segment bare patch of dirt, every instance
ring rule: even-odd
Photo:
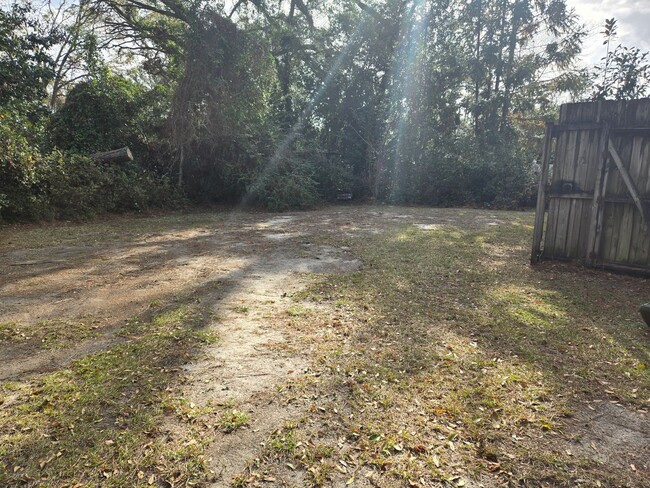
[[[576,448],[579,453],[600,463],[607,465],[615,465],[624,469],[645,474],[647,480],[650,476],[650,418],[647,411],[633,411],[620,404],[610,401],[603,401],[591,403],[590,408],[580,412],[576,421],[576,429],[581,433],[576,440]]]
[[[291,297],[304,286],[308,274],[352,272],[362,264],[343,250],[309,241],[313,217],[302,213],[300,217],[241,214],[212,221],[209,216],[199,226],[159,231],[128,242],[117,241],[105,243],[9,250],[0,256],[0,263],[9,264],[9,273],[0,285],[1,320],[36,326],[39,321],[55,318],[59,320],[92,316],[101,319],[101,335],[55,351],[40,351],[35,344],[1,344],[0,351],[5,365],[0,373],[0,380],[15,379],[56,370],[85,355],[107,349],[121,340],[117,335],[120,325],[130,317],[146,313],[152,304],[162,304],[182,296],[196,295],[212,319],[208,329],[216,333],[221,340],[205,349],[202,360],[184,367],[186,379],[182,395],[196,404],[231,404],[250,413],[249,428],[234,434],[215,433],[214,446],[209,453],[219,486],[228,486],[234,475],[242,470],[260,448],[260,441],[300,412],[298,408],[279,404],[267,395],[274,387],[302,374],[312,359],[283,329],[280,318],[294,302]]]

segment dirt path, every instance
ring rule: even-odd
[[[36,328],[44,322],[76,322],[91,321],[97,325],[96,337],[61,351],[42,351],[40,345],[27,341],[19,346],[0,343],[0,357],[6,361],[0,373],[0,380],[17,378],[26,373],[52,371],[83,355],[101,350],[115,343],[115,333],[126,319],[146,313],[150,304],[163,303],[218,280],[228,281],[234,289],[246,291],[247,287],[237,283],[240,279],[252,280],[258,293],[264,294],[264,284],[271,278],[277,281],[272,286],[295,280],[297,274],[353,271],[359,264],[345,254],[347,250],[338,250],[310,241],[310,236],[337,235],[356,236],[383,232],[387,225],[413,220],[420,225],[447,225],[462,222],[465,211],[437,210],[433,216],[423,209],[412,209],[408,215],[401,209],[388,208],[384,211],[366,207],[352,207],[294,215],[279,215],[239,213],[225,214],[201,214],[190,220],[182,216],[163,217],[153,222],[135,219],[89,225],[90,232],[83,226],[58,226],[18,231],[13,236],[10,228],[0,235],[0,268],[6,271],[0,279],[0,323],[17,323]],[[488,225],[497,219],[489,213],[478,213],[472,220],[474,225]],[[149,227],[141,231],[138,227],[146,222]]]

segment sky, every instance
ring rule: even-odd
[[[603,38],[602,32],[605,18],[616,17],[618,27],[618,38],[614,46],[620,43],[629,47],[639,47],[643,51],[650,51],[650,0],[567,0],[568,6],[575,8],[576,12],[586,25],[590,36],[584,41],[582,60],[588,67],[599,63],[600,58],[604,56],[605,52],[602,44]]]

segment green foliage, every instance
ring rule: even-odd
[[[59,34],[55,31],[47,31],[33,16],[33,10],[29,4],[13,3],[9,10],[0,9],[0,106],[6,106],[13,102],[38,101],[44,98],[46,94],[45,88],[54,75],[53,62],[48,50],[59,38]]]
[[[505,136],[489,141],[482,137],[475,136],[471,131],[459,134],[450,141],[435,137],[415,154],[403,154],[399,166],[394,160],[385,166],[378,183],[379,197],[394,203],[424,204],[438,206],[462,206],[466,205],[505,208],[518,208],[531,205],[534,189],[534,175],[529,161],[534,160],[534,153],[517,146],[517,135]],[[411,163],[407,158],[414,158]]]
[[[98,76],[90,80],[79,83],[67,95],[65,104],[61,108],[52,118],[51,129],[53,145],[59,148],[86,154],[114,149],[128,145],[138,145],[138,131],[137,122],[140,114],[144,109],[144,87],[120,76],[103,69]]]
[[[476,205],[515,207],[530,204],[533,162],[541,152],[540,137],[543,133],[543,123],[529,131],[520,119],[548,117],[554,106],[553,100],[557,92],[577,93],[584,89],[584,75],[570,75],[584,32],[563,1],[541,4],[526,0],[485,0],[481,1],[446,0],[438,2],[409,2],[391,1],[370,4],[359,13],[358,5],[344,2],[327,13],[332,20],[325,41],[329,56],[334,57],[346,43],[351,43],[352,58],[328,86],[324,100],[318,107],[321,140],[327,154],[335,154],[338,170],[327,168],[333,174],[345,175],[345,186],[357,196],[372,196],[385,201],[441,205]],[[545,70],[557,71],[558,77],[539,76]],[[323,67],[332,63],[326,57],[314,61]],[[531,43],[544,33],[545,43]],[[355,35],[364,42],[352,43]]]
[[[611,45],[617,34],[617,25],[616,20],[613,16],[611,19],[605,19],[605,25],[602,33],[605,38],[602,45],[607,47],[605,55],[602,59],[603,64],[595,67],[591,73],[591,77],[593,81],[593,88],[591,96],[592,100],[629,100],[644,97],[650,89],[650,62],[648,58],[650,52],[643,52],[637,47],[629,48],[619,44],[612,52]]]
[[[334,200],[339,192],[351,192],[356,197],[417,204],[517,207],[533,203],[533,162],[540,157],[543,121],[554,118],[560,96],[580,97],[589,90],[589,72],[574,66],[586,31],[565,0],[538,2],[531,0],[418,0],[290,2],[235,2],[232,13],[206,0],[107,0],[102,14],[79,6],[77,20],[61,23],[73,38],[56,45],[72,49],[75,70],[56,73],[49,89],[55,114],[43,113],[42,104],[51,66],[46,47],[56,41],[56,35],[42,36],[39,23],[28,20],[30,9],[6,11],[0,19],[0,48],[9,53],[20,52],[6,72],[24,76],[26,91],[3,109],[19,122],[8,152],[23,158],[3,175],[5,215],[10,202],[20,201],[26,215],[39,215],[67,200],[71,211],[56,210],[57,215],[144,208],[157,188],[168,188],[168,176],[194,203],[244,202],[276,210],[311,207],[321,200]],[[591,77],[597,81],[594,98],[628,98],[646,94],[650,69],[646,53],[620,46],[610,52],[609,45],[615,34],[616,21],[609,18],[605,33],[608,50],[602,70]],[[86,155],[129,145],[139,165],[126,167],[100,167],[74,157],[57,155],[59,150]],[[117,31],[121,48],[103,59],[98,50]],[[10,27],[13,21],[35,35],[22,42]],[[117,59],[130,68],[123,77],[110,70]],[[106,21],[111,29],[88,30],[85,26],[100,27]],[[78,72],[82,81],[71,85]],[[19,86],[14,81],[2,88]]]
[[[619,45],[604,58],[604,66],[595,68],[592,74],[595,83],[591,99],[598,100],[612,99],[619,100],[627,100],[645,97],[650,91],[650,52],[643,52],[637,47],[631,48]]]
[[[144,170],[139,169],[134,165],[127,166],[107,165],[97,163],[86,157],[75,155],[64,156],[60,154],[55,160],[51,159],[46,169],[45,179],[49,189],[48,194],[50,206],[54,209],[54,217],[69,219],[87,218],[101,213],[110,212],[142,211],[152,208],[175,208],[181,203],[178,194],[168,181]]]
[[[328,155],[315,151],[312,156],[314,171],[313,177],[317,184],[319,196],[328,201],[334,201],[339,193],[347,193],[351,192],[358,196],[363,194],[364,190],[359,188],[359,182],[355,181],[354,169],[345,157],[345,153],[340,153]]]
[[[38,150],[31,144],[32,128],[27,118],[11,112],[0,113],[0,138],[3,142],[5,148],[0,153],[0,219],[18,219],[24,215],[28,215],[34,218],[47,218],[47,200],[40,185],[41,178],[40,171],[41,156]]]
[[[611,47],[612,42],[617,36],[617,22],[615,18],[610,18],[605,21],[603,33],[604,39],[603,43],[606,47],[606,53],[602,60],[603,64],[592,69],[591,75],[593,86],[591,97],[594,100],[614,99],[619,100],[627,100],[646,96],[650,90],[650,52],[643,52],[637,47],[628,48],[619,44],[612,52]]]
[[[308,209],[313,207],[318,203],[319,199],[317,184],[313,177],[313,171],[309,164],[302,159],[289,156],[279,161],[273,159],[257,174],[249,188],[246,198],[247,202],[256,205],[263,206],[273,211],[284,211],[294,209]]]
[[[5,150],[0,153],[0,220],[11,221],[25,221],[56,218],[82,219],[106,212],[140,211],[150,208],[179,206],[181,200],[179,194],[165,179],[134,165],[127,166],[103,165],[83,156],[63,153],[57,150],[43,155],[29,140],[29,127],[21,117],[9,113],[0,115],[0,137],[6,144]]]

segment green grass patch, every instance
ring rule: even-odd
[[[0,345],[5,344],[18,344],[22,343],[27,344],[37,349],[58,349],[70,344],[98,335],[100,327],[98,321],[91,319],[83,321],[42,321],[35,324],[7,323],[0,323]]]
[[[88,356],[74,362],[69,368],[43,376],[33,381],[0,384],[0,396],[14,399],[0,406],[0,486],[17,486],[21,484],[103,486],[144,486],[165,483],[173,485],[197,483],[208,477],[203,456],[204,438],[189,421],[171,437],[160,429],[166,413],[164,407],[173,391],[176,367],[193,356],[210,335],[200,330],[201,318],[199,313],[182,306],[157,316],[150,322],[131,321],[125,328],[125,342],[104,352]]]
[[[313,309],[302,305],[291,305],[287,310],[287,315],[291,317],[300,317],[309,315],[313,313]]]
[[[240,428],[248,425],[250,420],[248,413],[234,409],[224,413],[220,421],[220,426],[223,431],[229,433],[234,431]]]
[[[277,431],[270,437],[268,445],[275,452],[287,455],[293,455],[296,451],[298,442],[295,429],[295,425],[291,424],[287,424],[284,428]]]

